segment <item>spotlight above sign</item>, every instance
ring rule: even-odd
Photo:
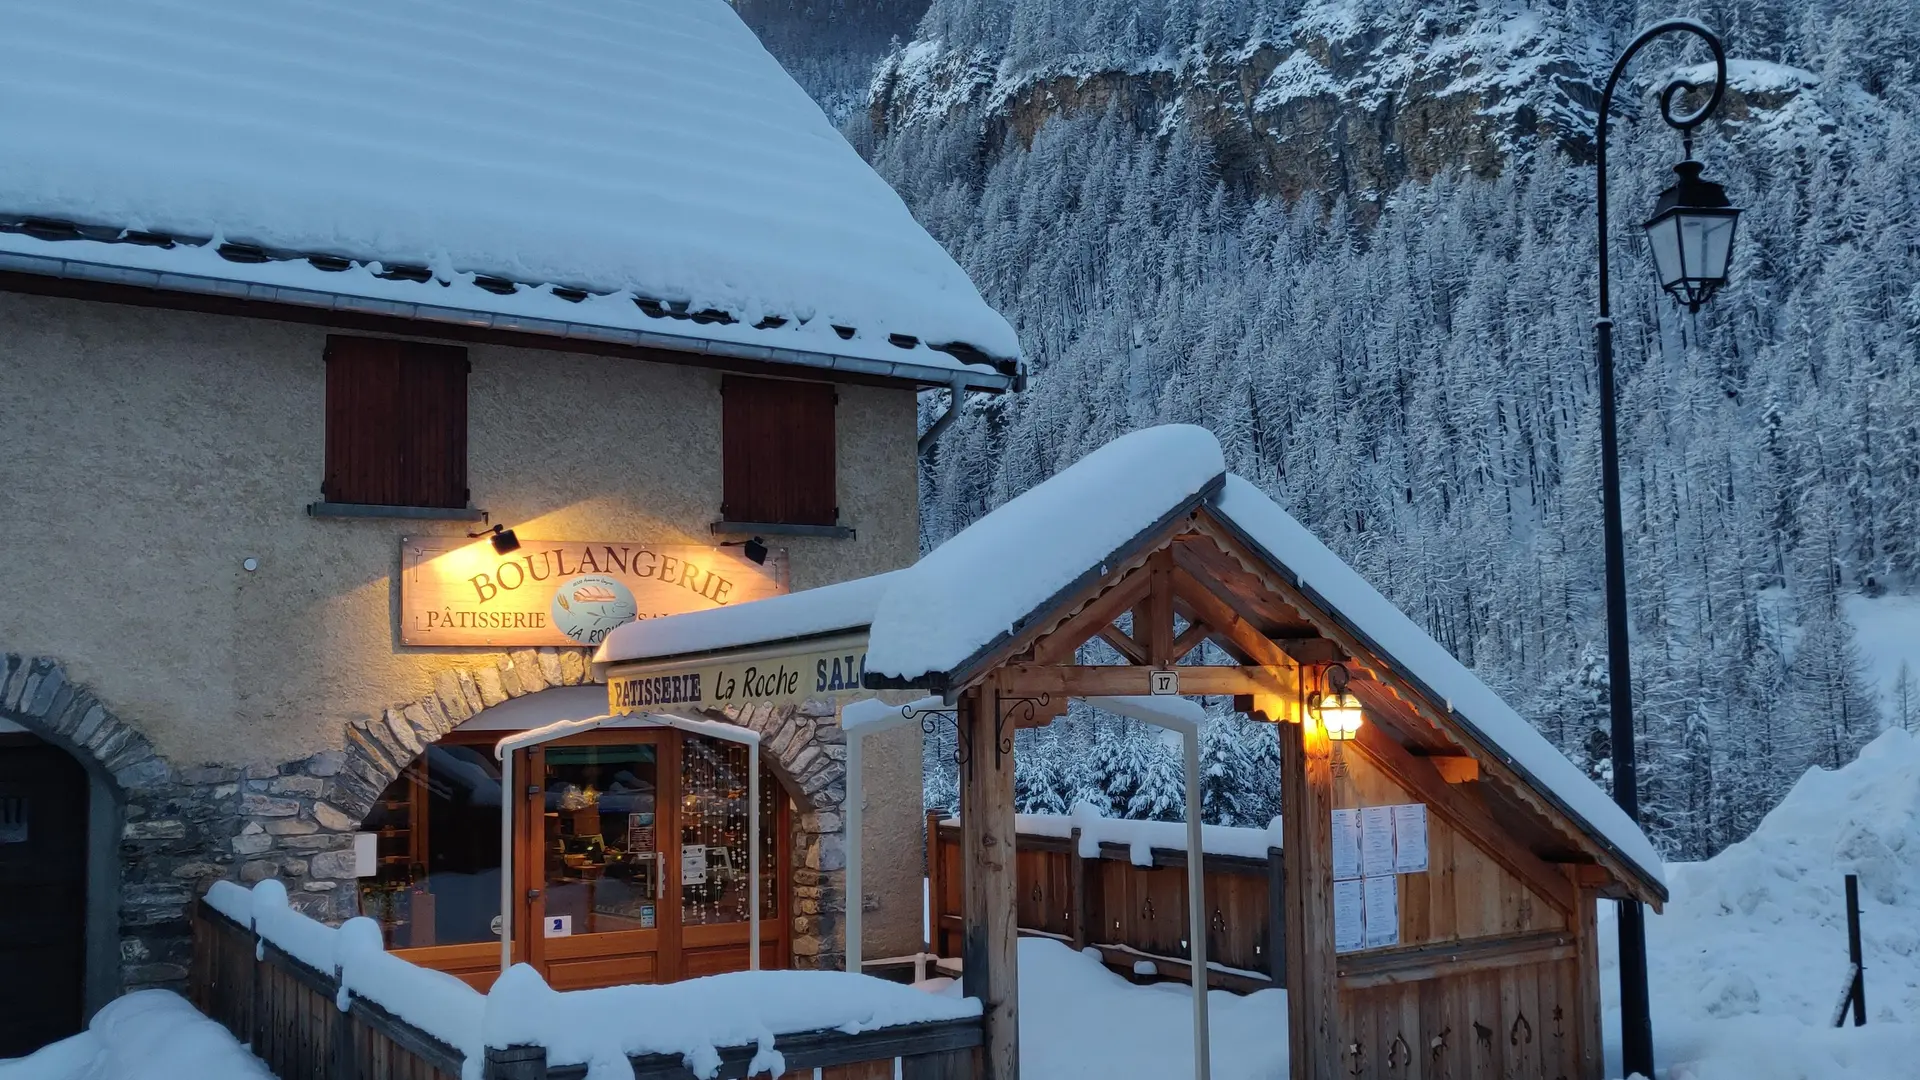
[[[765,561],[756,561],[738,546],[660,545],[627,541],[520,539],[516,548],[502,552],[492,538],[410,537],[401,540],[400,643],[415,646],[597,646],[613,628],[635,620],[726,606],[788,592],[786,550],[761,548]]]

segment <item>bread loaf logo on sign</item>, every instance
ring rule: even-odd
[[[636,618],[637,606],[632,592],[620,581],[604,575],[583,575],[568,580],[556,589],[551,606],[554,626],[574,640],[587,645],[598,645],[611,630]]]

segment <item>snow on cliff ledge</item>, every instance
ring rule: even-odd
[[[817,352],[837,352],[836,324],[883,343],[893,333],[933,344],[965,343],[999,359],[1020,355],[1013,331],[722,0],[467,0],[335,0],[319,5],[168,4],[101,0],[9,5],[0,65],[0,223],[33,217],[429,267],[439,276],[479,274],[724,310],[749,326],[770,315],[807,322]]]

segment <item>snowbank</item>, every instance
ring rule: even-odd
[[[1083,955],[1052,939],[1024,938],[1018,943],[1021,1074],[1046,1080],[1156,1080],[1191,1076],[1193,1059],[1191,991],[1186,984],[1168,982],[1138,987],[1104,967],[1093,949]],[[1217,990],[1208,995],[1213,1080],[1277,1080],[1287,1075],[1286,991],[1274,988],[1243,997]],[[958,987],[947,987],[942,993],[957,994]]]
[[[1128,846],[1130,863],[1137,866],[1152,866],[1152,848],[1187,851],[1186,824],[1181,821],[1148,821],[1103,817],[1096,808],[1084,802],[1075,805],[1070,815],[1016,814],[1016,833],[1057,838],[1071,838],[1073,828],[1080,828],[1079,853],[1084,858],[1099,858],[1102,843]],[[1282,847],[1281,820],[1277,815],[1266,829],[1202,825],[1202,844],[1204,853],[1267,860],[1270,850]],[[944,819],[943,825],[959,825],[958,817]]]
[[[535,8],[508,0],[396,5],[384,0],[337,0],[321,5],[158,5],[131,0],[9,6],[0,72],[0,100],[33,103],[0,127],[0,207],[11,213],[433,268],[444,281],[462,272],[641,296],[731,313],[742,330],[770,315],[787,319],[777,338],[789,347],[844,354],[837,324],[884,350],[893,332],[933,343],[965,342],[1002,359],[1020,355],[1014,331],[722,0],[552,0]],[[111,245],[120,252],[166,259],[192,250]],[[941,354],[912,350],[931,366]],[[226,264],[243,281],[250,267]]]
[[[1889,730],[1864,749],[1858,759],[1838,771],[1811,769],[1750,837],[1704,862],[1668,866],[1672,898],[1664,915],[1650,918],[1648,931],[1654,1020],[1659,1062],[1673,1080],[1720,1080],[1815,1077],[1885,1080],[1912,1075],[1920,1053],[1920,738]],[[1859,1030],[1830,1028],[1848,970],[1843,877],[1859,873],[1869,1024]],[[1617,1039],[1617,981],[1611,905],[1603,905],[1603,989],[1609,1005],[1606,1034]]]
[[[189,1002],[168,990],[143,990],[118,999],[101,1008],[84,1032],[46,1047],[26,1058],[0,1063],[0,1080],[214,1080],[271,1080],[273,1074],[222,1026],[200,1014]]]

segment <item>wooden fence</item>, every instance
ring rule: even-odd
[[[317,971],[202,901],[195,908],[190,994],[195,1005],[249,1045],[280,1080],[460,1080],[465,1055],[371,1001],[346,991],[347,1010],[340,1009],[341,989],[333,973]],[[972,1080],[983,1032],[979,1017],[881,1028],[853,1035],[831,1030],[780,1035],[776,1042],[788,1069],[782,1080]],[[548,1067],[544,1046],[488,1049],[482,1075],[489,1080],[584,1080],[585,1065]],[[631,1057],[635,1080],[695,1080],[678,1054],[650,1054]],[[718,1048],[722,1065],[715,1080],[744,1080],[758,1045]]]
[[[1162,977],[1189,979],[1186,851],[1152,847],[1152,866],[1134,866],[1127,845],[1102,842],[1098,859],[1081,857],[1078,828],[1065,838],[1023,832],[1016,835],[1018,929],[1024,934],[1054,937],[1078,949],[1097,947],[1109,964],[1131,972],[1137,961],[1151,961]],[[1243,993],[1284,986],[1283,857],[1274,847],[1265,859],[1206,853],[1203,864],[1208,920],[1209,986]],[[961,955],[962,858],[959,826],[942,823],[940,812],[929,812],[927,823],[931,950],[943,958]]]

